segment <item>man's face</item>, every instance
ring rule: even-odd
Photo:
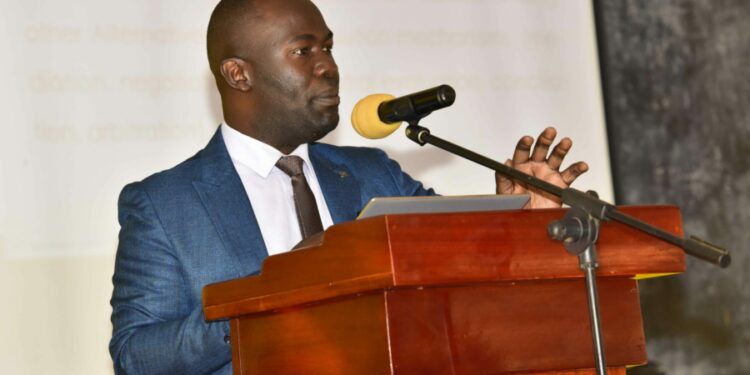
[[[279,146],[293,148],[300,144],[320,139],[337,126],[339,119],[338,109],[339,101],[339,78],[338,69],[332,55],[333,35],[316,7],[308,1],[285,0],[264,2],[260,9],[261,17],[252,35],[256,37],[252,60],[254,80],[252,90],[256,90],[261,103],[258,109],[262,115],[258,120],[263,129],[259,129]]]

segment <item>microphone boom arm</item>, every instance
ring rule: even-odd
[[[731,257],[728,251],[699,238],[692,236],[688,239],[667,232],[619,211],[616,206],[600,199],[593,194],[570,188],[562,188],[527,174],[431,134],[429,129],[418,125],[418,121],[410,122],[406,130],[407,137],[421,146],[429,144],[484,166],[524,184],[553,195],[559,197],[563,203],[573,207],[580,207],[599,220],[614,220],[651,235],[683,249],[687,254],[716,265],[722,268],[728,267],[731,262]]]

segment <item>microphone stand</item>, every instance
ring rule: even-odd
[[[580,268],[585,273],[589,311],[597,374],[606,374],[606,363],[600,321],[598,294],[596,283],[596,270],[599,266],[596,247],[601,221],[614,220],[651,235],[683,249],[687,254],[723,268],[728,267],[731,262],[731,257],[728,251],[699,238],[692,236],[688,239],[664,231],[638,219],[620,212],[615,205],[599,199],[594,191],[584,192],[571,188],[562,188],[539,179],[440,138],[431,134],[430,130],[419,125],[419,120],[410,121],[406,131],[406,136],[421,146],[428,143],[449,152],[484,166],[526,185],[558,197],[571,208],[562,220],[553,221],[548,227],[548,235],[553,239],[561,241],[570,254],[578,256]]]

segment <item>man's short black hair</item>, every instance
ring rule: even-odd
[[[242,34],[248,31],[245,26],[257,16],[256,11],[256,5],[254,0],[221,0],[214,9],[209,22],[207,32],[207,50],[210,69],[217,78],[221,76],[220,69],[220,65],[222,61],[228,58],[237,56],[242,53],[243,44],[247,42],[247,35]]]

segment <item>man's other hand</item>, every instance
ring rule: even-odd
[[[576,162],[561,172],[560,167],[566,155],[572,147],[572,142],[569,138],[565,137],[549,152],[550,147],[554,141],[557,134],[556,128],[548,127],[539,135],[536,145],[532,136],[525,136],[520,139],[514,152],[512,160],[507,160],[505,164],[523,172],[563,188],[567,187],[581,175],[588,170],[588,165],[582,161]],[[524,208],[550,208],[562,206],[559,198],[517,182],[502,175],[496,173],[496,194],[530,194],[530,199]]]

